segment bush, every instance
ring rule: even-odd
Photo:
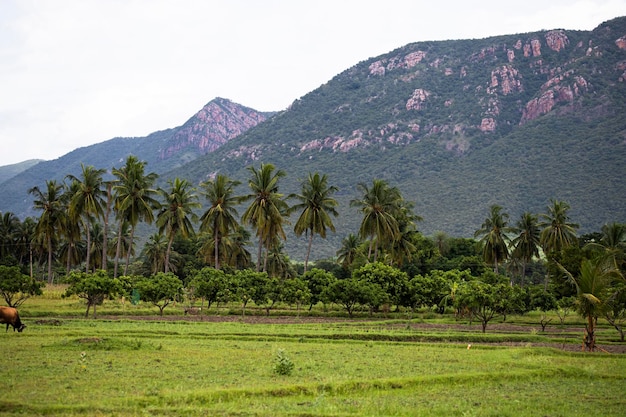
[[[280,375],[291,375],[294,368],[294,365],[290,358],[288,357],[283,349],[278,349],[278,351],[275,360],[274,368],[274,372]]]

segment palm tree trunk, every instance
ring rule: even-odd
[[[86,264],[85,269],[87,273],[89,273],[90,261],[91,241],[91,236],[90,232],[89,221],[85,222],[86,228],[86,236],[87,240],[86,255]]]
[[[257,261],[256,272],[259,272],[260,270],[261,257],[262,251],[263,241],[261,235],[259,238],[259,243]]]
[[[52,267],[52,254],[53,256],[52,247],[52,240],[50,235],[47,236],[48,250],[48,284],[53,284]]]
[[[125,266],[124,270],[124,274],[126,277],[128,269],[130,261],[130,258],[132,250],[134,239],[135,226],[131,226],[131,231],[129,247],[127,253]]]
[[[107,270],[107,266],[108,238],[108,227],[109,217],[111,205],[111,194],[112,184],[108,182],[107,187],[107,198],[106,209],[104,217],[103,233],[102,254],[102,269]]]
[[[220,269],[219,258],[219,234],[217,230],[216,225],[214,225],[214,249],[215,265],[215,269],[218,270]]]
[[[311,233],[309,237],[308,247],[306,256],[305,260],[304,269],[304,273],[306,273],[307,272],[308,262],[312,245],[313,235],[312,230]]]
[[[168,242],[165,258],[164,272],[167,273],[169,272],[169,262],[171,249],[174,239],[174,233],[172,233]]]
[[[123,223],[120,219],[119,227],[118,228],[117,241],[115,258],[114,263],[114,278],[117,278],[118,274],[118,270],[119,260],[121,252],[121,245],[122,231]]]

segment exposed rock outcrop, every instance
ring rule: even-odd
[[[554,30],[546,33],[545,37],[547,46],[551,49],[557,52],[563,49],[569,44],[569,40],[565,33],[565,31],[561,30]]]
[[[568,83],[564,83],[563,80],[568,80],[571,73],[560,75],[549,80],[543,85],[540,91],[542,91],[541,95],[527,103],[524,109],[520,123],[521,124],[534,119],[549,112],[558,104],[569,104],[573,103],[574,99],[579,96],[588,89],[588,85],[585,79],[580,76],[572,76],[573,80]]]
[[[206,105],[183,125],[179,129],[173,138],[169,140],[166,147],[161,150],[161,159],[166,159],[186,148],[190,148],[199,153],[205,154],[214,151],[226,142],[267,119],[263,114],[232,102],[226,99],[217,98]]]
[[[428,98],[431,94],[431,93],[423,89],[419,88],[419,89],[414,90],[413,94],[406,103],[406,110],[421,110],[424,104]]]
[[[497,87],[500,87],[499,90],[504,96],[515,92],[519,92],[523,91],[521,80],[521,76],[516,68],[510,65],[504,65],[491,72],[491,80],[488,92],[492,93],[496,91]]]

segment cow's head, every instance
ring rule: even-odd
[[[22,324],[17,328],[18,332],[22,332],[23,330],[26,326],[25,324]]]

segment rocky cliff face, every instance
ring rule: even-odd
[[[174,136],[168,141],[160,153],[160,159],[166,159],[182,152],[190,152],[200,154],[204,154],[212,152],[227,142],[267,119],[265,115],[252,109],[247,108],[223,98],[217,98],[208,103],[182,126],[178,130]]]

